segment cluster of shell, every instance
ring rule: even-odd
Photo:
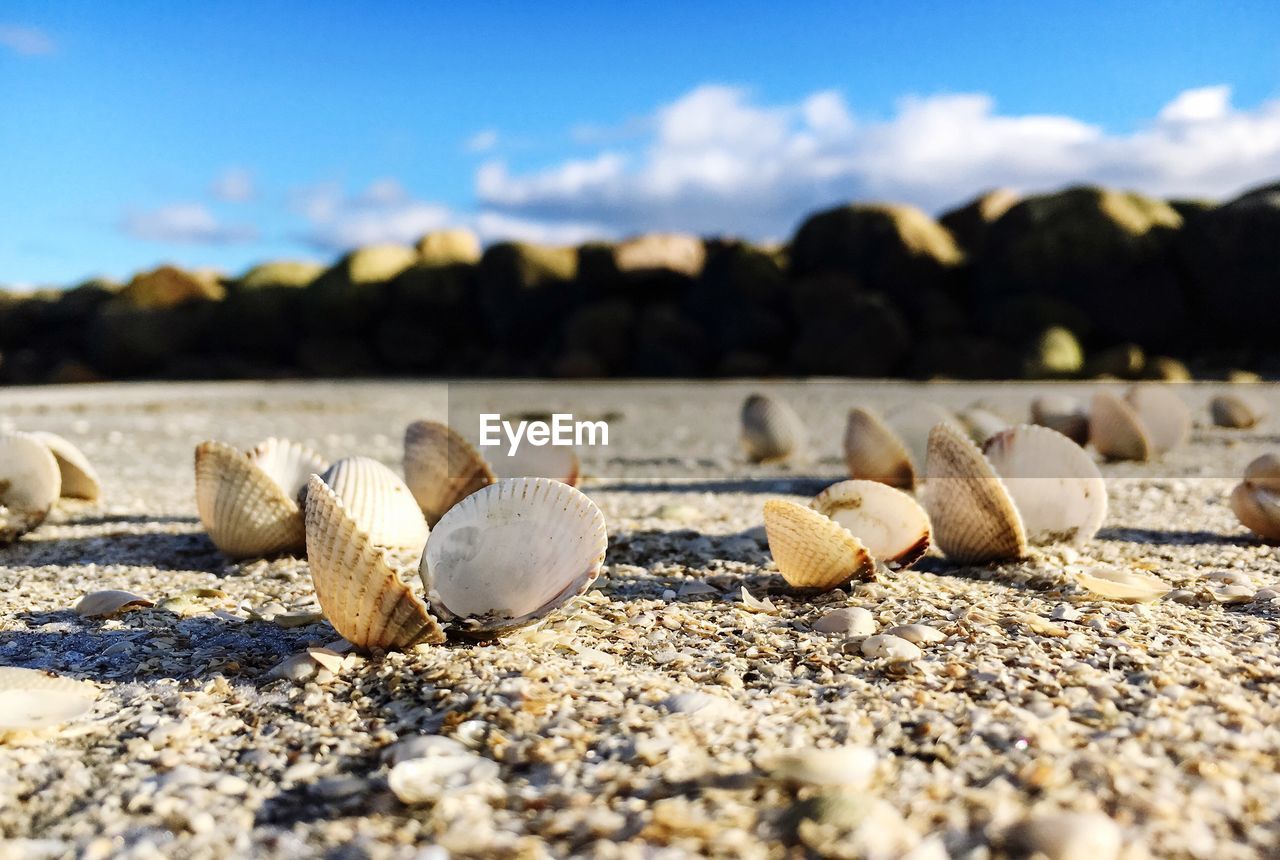
[[[463,438],[443,424],[421,420],[410,425],[405,436],[404,480],[375,459],[355,455],[330,464],[305,446],[272,437],[246,453],[219,442],[202,442],[195,454],[196,500],[201,519],[215,545],[235,559],[305,550],[320,607],[339,635],[363,649],[393,649],[444,641],[447,627],[471,636],[492,636],[542,619],[586,591],[601,572],[607,540],[603,515],[589,498],[569,484],[578,477],[577,457],[560,449],[534,459],[499,461],[498,469],[551,469],[560,478],[526,475],[505,478]],[[406,582],[415,563],[425,590],[425,600]]]
[[[68,440],[51,432],[9,432],[0,434],[0,543],[8,544],[42,524],[56,503],[63,497],[96,500],[101,492],[100,482],[94,468],[82,452]]]

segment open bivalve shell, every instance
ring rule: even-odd
[[[9,543],[40,525],[60,496],[61,486],[60,471],[54,456],[46,446],[31,434],[15,432],[0,434],[0,544]]]
[[[868,548],[846,528],[827,516],[809,507],[786,500],[768,500],[764,506],[764,523],[770,549],[779,571],[788,584],[796,588],[830,590],[854,579],[865,580],[875,579],[875,560]]]
[[[927,514],[915,499],[903,492],[881,483],[867,480],[845,480],[832,485],[815,497],[812,507],[855,535],[877,561],[895,569],[910,567],[928,551],[931,529]]]
[[[421,420],[410,423],[406,429],[403,467],[407,484],[429,525],[434,526],[444,513],[466,497],[498,480],[488,462],[460,435],[443,423]]]
[[[1063,542],[1083,544],[1095,535],[1105,521],[1108,505],[1106,484],[1097,466],[1085,451],[1064,435],[1045,427],[1021,424],[993,436],[984,447],[984,454],[1003,482],[1017,508],[1029,543],[1040,544]]]
[[[1189,407],[1170,387],[1157,384],[1131,386],[1125,398],[1136,414],[1153,446],[1154,453],[1158,456],[1181,446],[1187,442],[1192,428],[1192,417]]]
[[[305,546],[304,524],[297,498],[309,475],[325,471],[327,464],[311,450],[283,439],[270,438],[246,453],[220,442],[206,441],[197,446],[195,453],[196,504],[200,518],[213,543],[231,558],[249,558],[299,550]]]
[[[1247,429],[1256,426],[1265,419],[1269,411],[1266,400],[1250,392],[1233,392],[1215,396],[1210,403],[1210,412],[1214,424],[1219,427],[1235,429]]]
[[[425,518],[408,486],[394,473],[380,462],[369,457],[357,456],[340,459],[320,475],[321,480],[341,499],[348,514],[373,544],[390,549],[419,551],[426,541],[429,530]],[[310,493],[307,489],[300,500],[305,504]]]
[[[844,441],[845,461],[851,478],[877,481],[902,489],[914,489],[925,479],[928,434],[937,423],[956,421],[955,417],[947,410],[935,404],[922,402],[907,404],[889,411],[883,419],[867,408],[854,408],[849,412]]]
[[[48,447],[59,468],[61,479],[61,497],[95,500],[99,497],[101,490],[100,481],[94,468],[86,456],[70,441],[56,434],[45,431],[34,431],[29,434]]]
[[[1246,468],[1243,481],[1233,491],[1230,498],[1232,510],[1243,525],[1264,541],[1271,543],[1280,543],[1280,455],[1267,454],[1253,460]]]
[[[306,512],[306,540],[309,568],[321,608],[336,631],[355,646],[364,649],[401,649],[424,643],[444,642],[444,633],[423,602],[401,578],[384,548],[376,545],[359,526],[337,493],[318,476],[313,476],[308,484]]]
[[[1078,398],[1063,393],[1049,393],[1034,398],[1031,403],[1031,423],[1052,429],[1067,437],[1082,447],[1089,442],[1089,414],[1087,408]]]
[[[16,731],[37,731],[55,727],[91,712],[99,691],[92,684],[31,669],[14,667],[0,667],[0,734]]]
[[[1108,459],[1117,460],[1147,461],[1154,455],[1155,447],[1136,411],[1125,401],[1108,392],[1098,392],[1093,399],[1090,412],[1089,427],[1090,440],[1099,454]]]
[[[586,591],[599,576],[608,542],[604,516],[587,496],[564,483],[544,478],[527,477],[503,480],[478,490],[447,511],[433,529],[419,568],[436,616],[472,635],[493,635],[538,621]]]
[[[933,525],[933,540],[947,557],[959,563],[970,564],[1020,559],[1027,554],[1026,533],[1014,500],[989,461],[965,434],[952,423],[944,422],[937,425],[930,434],[928,457],[929,480],[924,489],[925,508]]]
[[[778,399],[763,394],[752,394],[744,402],[741,413],[741,443],[748,459],[755,463],[778,462],[785,460],[803,449],[806,442],[804,426],[799,417],[789,405]]]

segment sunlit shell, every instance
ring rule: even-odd
[[[81,617],[104,617],[113,615],[127,608],[136,607],[149,607],[155,605],[149,598],[123,590],[102,590],[86,594],[77,604],[74,611]]]
[[[830,486],[813,500],[812,507],[846,529],[860,541],[875,559],[891,567],[907,568],[924,555],[929,546],[930,534],[929,520],[923,508],[909,495],[885,484],[867,480],[846,480]]]
[[[1096,567],[1076,574],[1075,579],[1078,584],[1093,594],[1105,598],[1119,601],[1144,603],[1158,600],[1172,590],[1170,585],[1159,577],[1145,571],[1133,570],[1122,570],[1106,567]]]
[[[1091,403],[1089,430],[1090,440],[1099,454],[1108,459],[1119,460],[1145,461],[1151,458],[1155,449],[1136,411],[1125,401],[1107,392],[1098,392]]]
[[[995,413],[982,407],[972,406],[957,413],[956,418],[975,443],[981,446],[993,436],[1009,427],[1009,422]]]
[[[488,462],[461,436],[446,425],[435,421],[419,420],[408,425],[405,435],[404,471],[406,483],[430,526],[434,526],[443,514],[464,498],[497,480]]]
[[[1236,486],[1231,495],[1230,502],[1233,511],[1241,523],[1265,542],[1280,542],[1280,492],[1246,481]]]
[[[930,433],[928,456],[929,480],[925,488],[925,506],[932,524],[934,542],[949,559],[965,565],[1022,558],[1027,552],[1026,534],[1015,503],[991,464],[963,432],[950,422],[941,422]]]
[[[206,441],[198,445],[195,452],[195,481],[197,510],[209,537],[222,552],[233,558],[249,558],[270,555],[302,549],[305,543],[302,513],[294,496],[253,460],[254,453],[246,454],[225,443]]]
[[[54,456],[44,444],[30,434],[13,432],[0,434],[0,544],[9,543],[41,524],[60,495],[61,480],[58,466]]]
[[[1035,544],[1066,542],[1082,544],[1092,538],[1101,527],[1106,515],[1108,502],[1106,485],[1096,465],[1087,453],[1069,438],[1049,428],[1032,425],[1019,425],[994,436],[987,442],[984,453],[1013,499],[1021,518],[1028,542]]]
[[[1239,429],[1247,429],[1255,426],[1265,419],[1269,411],[1266,401],[1253,393],[1242,391],[1234,391],[1215,396],[1210,403],[1210,412],[1214,424],[1220,427]]]
[[[792,408],[784,402],[766,395],[753,394],[744,401],[741,413],[741,442],[748,459],[754,462],[772,462],[784,460],[800,451],[805,445],[805,432],[803,424]]]
[[[1275,491],[1280,493],[1280,454],[1274,453],[1266,453],[1253,460],[1247,465],[1243,476],[1244,480],[1256,486]]]
[[[14,667],[0,667],[0,732],[48,729],[90,713],[99,691],[91,684],[31,669]]]
[[[874,481],[893,487],[908,489],[915,488],[916,472],[906,447],[898,437],[874,412],[861,408],[852,408],[848,415],[844,440],[844,452],[846,465],[851,478]]]
[[[934,427],[941,423],[948,422],[959,427],[957,420],[951,411],[935,403],[918,400],[913,400],[888,410],[884,417],[886,423],[901,441],[908,453],[915,470],[917,483],[927,480],[927,456],[930,434]]]
[[[1126,393],[1126,400],[1136,413],[1156,455],[1161,455],[1185,444],[1191,434],[1192,420],[1190,409],[1172,387],[1166,385],[1151,384],[1134,386]]]
[[[777,499],[766,501],[764,507],[764,524],[771,553],[780,572],[787,583],[796,588],[830,590],[854,579],[866,580],[875,578],[875,559],[864,544],[839,523],[811,508],[789,501]]]
[[[68,440],[56,434],[45,431],[34,431],[29,434],[48,447],[59,467],[61,479],[61,497],[95,500],[99,497],[101,490],[100,482],[95,469],[81,450]]]
[[[380,462],[368,457],[358,456],[340,459],[320,476],[342,501],[347,514],[354,520],[357,526],[375,545],[391,549],[422,550],[429,532],[424,516],[408,487],[398,476]]]
[[[1087,445],[1089,437],[1089,414],[1084,404],[1077,398],[1070,395],[1058,393],[1049,393],[1033,398],[1031,405],[1031,423],[1055,430],[1081,446]]]
[[[298,443],[275,437],[270,437],[248,452],[247,458],[260,468],[291,498],[297,498],[312,474],[323,474],[330,465],[314,451]]]
[[[503,480],[476,491],[449,510],[433,529],[419,568],[433,609],[442,620],[454,620],[461,629],[472,634],[491,635],[537,621],[585,592],[599,576],[607,545],[605,520],[597,505],[581,492],[553,479],[525,477]]]
[[[422,643],[444,641],[445,636],[423,602],[399,576],[384,549],[374,544],[359,527],[338,496],[319,476],[313,476],[308,484],[306,512],[306,539],[309,568],[321,608],[336,631],[355,646],[364,649],[403,649]]]
[[[483,448],[484,455],[498,479],[521,477],[544,477],[577,487],[580,475],[580,460],[572,447],[550,445],[534,446],[526,440],[512,453],[506,444]]]

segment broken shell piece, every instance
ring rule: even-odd
[[[853,408],[848,415],[844,439],[844,456],[849,475],[854,479],[875,481],[895,488],[912,489],[916,483],[916,472],[906,447],[894,432],[874,413],[862,408]]]
[[[155,604],[146,597],[122,590],[103,590],[89,593],[78,602],[74,610],[80,617],[108,617],[130,607],[150,607]]]
[[[1031,404],[1031,423],[1052,429],[1064,435],[1080,446],[1086,445],[1089,439],[1089,414],[1083,403],[1077,398],[1065,394],[1051,393],[1036,397]]]
[[[967,432],[972,440],[980,446],[993,436],[1010,427],[1009,422],[990,410],[975,405],[957,413],[956,418]]]
[[[54,456],[46,446],[31,434],[15,432],[0,434],[0,544],[9,543],[41,524],[59,497],[61,489],[60,471]]]
[[[790,406],[781,400],[760,394],[751,394],[744,403],[741,412],[741,442],[749,460],[756,463],[777,462],[785,460],[802,449],[805,444],[805,429],[799,417]]]
[[[1093,594],[1108,599],[1126,602],[1148,603],[1160,599],[1172,590],[1171,586],[1159,577],[1145,571],[1123,570],[1107,567],[1096,567],[1075,575],[1075,582]]]
[[[357,648],[406,648],[425,642],[444,642],[444,633],[425,605],[400,578],[382,547],[375,545],[359,527],[337,494],[318,476],[313,476],[308,484],[306,522],[307,552],[311,576],[323,611],[337,632]]]
[[[1249,392],[1227,392],[1216,396],[1210,401],[1210,413],[1215,426],[1234,429],[1246,429],[1254,427],[1265,419],[1269,411],[1264,399]]]
[[[919,646],[899,636],[887,634],[878,634],[867,637],[862,643],[861,648],[862,654],[869,659],[885,659],[891,662],[907,662],[920,659],[924,654]]]
[[[60,471],[62,497],[79,498],[96,501],[100,494],[100,482],[96,472],[86,456],[70,441],[56,434],[45,431],[35,431],[30,434],[47,447],[53,455]]]
[[[346,512],[373,544],[391,549],[422,550],[428,535],[428,525],[409,487],[395,474],[380,462],[369,457],[357,456],[340,459],[320,476],[342,501]]]
[[[1146,461],[1153,455],[1154,446],[1136,411],[1125,401],[1107,392],[1098,392],[1093,399],[1090,414],[1089,434],[1090,440],[1099,454],[1108,459],[1119,460]]]
[[[813,623],[813,630],[817,632],[844,634],[850,636],[867,636],[874,633],[877,625],[873,614],[868,610],[862,607],[843,607],[830,611]]]
[[[500,479],[520,477],[544,477],[572,486],[577,486],[581,467],[579,457],[571,447],[551,445],[534,446],[526,441],[517,447],[514,453],[510,453],[510,449],[502,445],[485,449],[485,456],[494,474]]]
[[[934,644],[946,640],[946,635],[936,628],[925,624],[913,623],[894,627],[885,631],[886,634],[896,636],[916,645]]]
[[[929,546],[930,534],[929,520],[923,508],[910,496],[885,484],[867,480],[848,480],[834,484],[815,497],[812,503],[813,508],[845,528],[861,542],[875,559],[893,568],[909,567],[925,554]]]
[[[433,609],[441,619],[454,620],[463,631],[474,634],[493,635],[538,621],[584,593],[599,576],[608,544],[604,516],[592,500],[574,488],[546,478],[525,478],[501,480],[468,496],[442,516],[429,538],[419,569]]]
[[[409,424],[405,433],[404,473],[405,481],[430,526],[434,526],[444,513],[466,497],[497,480],[488,462],[460,435],[444,424],[433,421],[420,420]]]
[[[296,498],[300,484],[309,474],[326,469],[324,462],[309,449],[286,440],[271,438],[245,454],[222,442],[207,441],[198,445],[195,452],[196,505],[201,520],[214,545],[231,558],[249,558],[299,550],[305,545],[302,513]]]
[[[925,507],[933,526],[934,541],[949,559],[965,564],[1019,559],[1027,554],[1026,532],[1015,503],[991,464],[977,447],[951,422],[942,422],[931,431],[928,455],[929,481],[925,488]]]
[[[1107,513],[1108,501],[1106,485],[1096,465],[1086,452],[1065,436],[1049,428],[1032,425],[1019,425],[990,438],[984,450],[986,457],[1003,482],[1018,510],[1028,541],[1033,544],[1071,542],[1080,545],[1092,538],[1101,527]]]
[[[873,579],[875,575],[875,560],[864,544],[847,529],[827,516],[803,505],[784,500],[768,500],[764,506],[764,522],[770,550],[782,576],[792,587],[825,590],[835,588],[853,579]]]
[[[762,599],[756,598],[749,592],[745,586],[741,586],[741,598],[744,606],[749,610],[762,613],[769,614],[777,611],[777,607],[767,595]]]
[[[35,670],[15,667],[0,667],[0,732],[48,729],[72,720],[90,712],[98,695],[98,689],[91,684]]]
[[[1264,541],[1271,543],[1280,542],[1280,493],[1255,484],[1249,481],[1245,481],[1235,487],[1230,498],[1232,510],[1243,525]]]
[[[1184,401],[1169,386],[1155,385],[1138,385],[1130,388],[1125,398],[1138,417],[1157,456],[1184,445],[1190,435],[1192,422],[1190,410]]]
[[[813,748],[766,755],[759,765],[772,778],[801,785],[840,787],[853,790],[866,788],[870,783],[877,767],[878,759],[875,751],[866,747],[850,745],[825,749]]]

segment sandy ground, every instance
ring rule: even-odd
[[[762,500],[780,495],[802,500],[841,476],[840,436],[847,407],[931,400],[957,408],[981,399],[1017,420],[1035,391],[1029,386],[864,384],[442,385],[347,383],[113,385],[0,391],[4,428],[55,430],[82,446],[103,475],[101,503],[65,502],[41,528],[0,552],[0,664],[40,668],[98,683],[102,692],[92,715],[42,737],[10,737],[0,750],[0,857],[405,857],[489,856],[962,857],[1020,856],[1037,846],[1049,857],[1280,857],[1280,604],[1266,597],[1223,606],[1208,595],[1216,573],[1258,589],[1280,585],[1280,551],[1254,541],[1236,522],[1224,498],[1249,458],[1280,443],[1280,418],[1248,432],[1204,428],[1209,387],[1180,387],[1199,421],[1191,443],[1156,465],[1106,464],[1112,510],[1099,538],[1078,551],[1046,547],[1024,563],[963,569],[933,554],[916,569],[815,597],[786,590],[760,533]],[[611,446],[584,451],[586,491],[605,512],[611,537],[604,576],[572,613],[497,642],[425,646],[411,653],[348,657],[336,672],[308,665],[293,678],[268,675],[285,658],[337,638],[325,621],[291,627],[278,623],[315,607],[304,558],[228,563],[204,536],[193,503],[192,446],[211,437],[247,447],[270,434],[303,441],[329,457],[366,453],[398,469],[404,424],[417,417],[446,418],[474,438],[476,412],[492,408],[509,415],[564,410],[611,421]],[[737,408],[750,390],[780,391],[808,421],[813,456],[793,467],[747,466],[737,449]],[[422,803],[404,805],[388,787],[388,749],[418,734],[446,735],[492,765],[473,768]],[[907,664],[864,658],[857,638],[814,632],[814,620],[838,606],[866,607],[880,630],[907,623],[929,624],[947,637]],[[1098,562],[1153,571],[1184,591],[1181,598],[1138,607],[1092,599],[1071,582],[1066,566]],[[70,610],[85,592],[124,587],[168,604],[107,619],[81,619]],[[747,610],[740,587],[777,605],[774,613]]]

